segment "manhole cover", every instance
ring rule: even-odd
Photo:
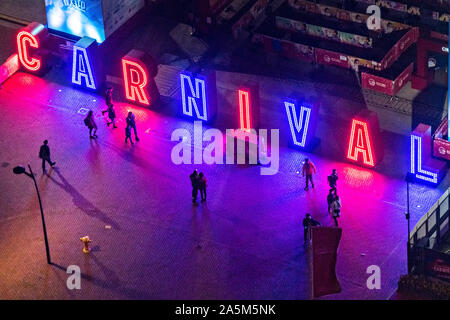
[[[85,108],[80,108],[78,111],[78,113],[83,115],[87,114],[89,110]]]

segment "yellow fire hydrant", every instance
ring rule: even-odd
[[[82,241],[83,245],[83,252],[87,254],[88,253],[90,252],[89,243],[90,243],[93,241],[89,239],[89,236],[86,236],[79,239]]]

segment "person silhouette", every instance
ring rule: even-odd
[[[97,130],[97,126],[94,119],[93,111],[91,109],[88,113],[87,117],[84,120],[85,125],[89,128],[89,132],[90,136],[91,139],[99,137],[96,134]],[[92,133],[93,131],[93,135]]]
[[[136,125],[135,120],[135,115],[130,111],[126,119],[127,126],[130,126],[134,131],[136,141],[140,141],[139,140],[137,133]]]
[[[309,188],[308,184],[310,180],[313,190],[314,188],[314,183],[312,178],[313,176],[313,172],[315,175],[316,171],[316,168],[314,164],[307,158],[306,157],[302,168],[302,175],[305,176],[306,174],[306,185],[305,190],[308,190]]]
[[[206,178],[202,172],[200,172],[198,176],[198,187],[200,191],[201,197],[201,202],[205,202],[206,200],[206,192],[207,182]]]
[[[194,170],[192,174],[189,176],[192,186],[192,199],[193,203],[195,203],[197,199],[199,186],[199,177],[197,170]]]
[[[56,162],[52,162],[50,156],[50,149],[48,145],[48,140],[44,140],[43,145],[40,147],[39,156],[42,160],[42,169],[44,174],[46,171],[45,163],[48,162],[51,166],[52,167],[54,166]]]

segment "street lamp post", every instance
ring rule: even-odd
[[[12,171],[16,174],[24,174],[31,178],[33,180],[36,191],[38,197],[41,215],[41,217],[43,228],[44,237],[46,250],[47,262],[49,264],[51,264],[51,262],[49,246],[46,228],[45,219],[42,204],[41,199],[36,180],[30,165],[28,165],[28,167],[30,171],[30,173],[26,172],[26,169],[22,166],[16,166]]]
[[[406,218],[408,222],[408,242],[409,244],[410,230],[410,204],[409,187],[409,182],[407,179],[407,209]]]
[[[410,258],[410,197],[409,190],[410,178],[407,174],[406,180],[407,186],[407,211],[405,214],[405,216],[407,220],[408,233],[407,238],[407,257],[408,271],[408,275],[410,272],[410,267],[411,263]]]

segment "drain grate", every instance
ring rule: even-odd
[[[86,115],[87,114],[89,110],[85,108],[81,108],[76,112],[83,115]]]

